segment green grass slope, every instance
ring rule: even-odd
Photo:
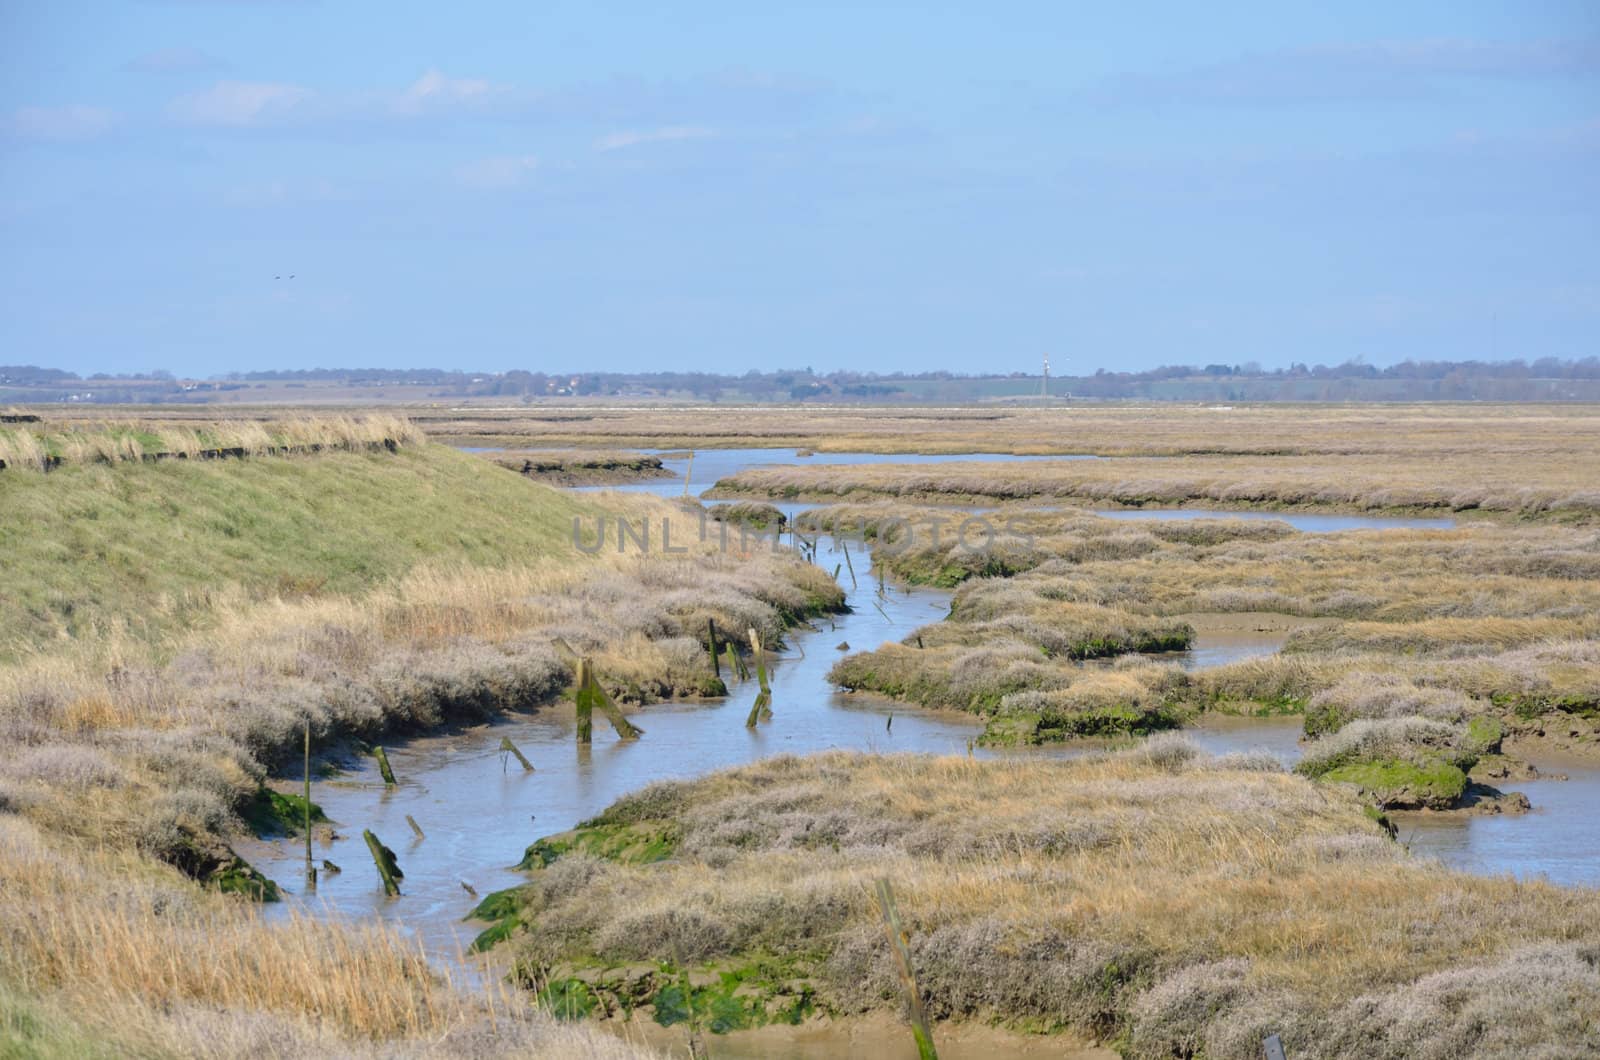
[[[121,627],[143,639],[202,623],[217,591],[234,585],[251,597],[356,591],[434,558],[483,567],[525,562],[569,546],[572,517],[584,509],[582,500],[440,445],[424,445],[387,452],[69,467],[44,475],[0,472],[0,660],[68,638],[86,638]]]

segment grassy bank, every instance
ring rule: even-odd
[[[588,509],[572,496],[536,487],[446,446],[422,445],[389,452],[326,452],[311,456],[131,465],[66,467],[46,475],[0,474],[0,548],[9,558],[0,591],[0,660],[15,659],[29,651],[54,650],[66,642],[125,636],[147,642],[204,625],[217,610],[266,601],[360,592],[430,561],[481,568],[531,563],[570,549],[572,519]]]
[[[526,984],[574,1012],[730,1029],[820,1013],[843,1015],[898,1006],[900,994],[871,890],[876,877],[892,880],[926,1005],[936,1019],[996,1020],[1036,1030],[1075,1029],[1111,1042],[1128,1057],[1259,1057],[1263,1037],[1280,1033],[1291,1056],[1550,1055],[1593,1040],[1600,1014],[1600,895],[1542,884],[1460,876],[1408,858],[1351,796],[1323,789],[1252,758],[1206,759],[1183,742],[1163,738],[1131,752],[1068,762],[846,755],[775,759],[694,781],[658,784],[623,799],[577,831],[531,847],[532,882],[495,902],[513,922],[511,946]]]
[[[572,679],[555,640],[593,657],[602,680],[624,703],[722,693],[703,646],[708,618],[727,629],[757,629],[770,644],[802,617],[839,606],[843,594],[822,572],[782,553],[724,554],[707,545],[681,555],[573,547],[573,518],[611,514],[606,541],[616,543],[618,516],[636,527],[681,512],[648,498],[579,499],[442,448],[378,455],[325,454],[312,459],[68,469],[27,482],[56,493],[54,504],[26,489],[18,538],[39,555],[22,580],[23,593],[62,606],[25,609],[13,616],[13,657],[0,671],[0,724],[10,751],[0,763],[0,793],[10,807],[52,830],[141,849],[210,879],[233,864],[220,838],[263,777],[293,749],[307,721],[319,745],[534,708],[557,697]],[[191,563],[166,550],[147,566],[143,546],[83,579],[90,558],[163,536],[206,540]]]
[[[103,1010],[154,1052],[186,1053],[195,1012],[244,1013],[289,1052],[360,1050],[363,1035],[420,1053],[448,1053],[456,1029],[467,1035],[457,1051],[506,1052],[492,1037],[497,1022],[429,978],[418,956],[388,932],[334,929],[302,970],[311,978],[301,993],[272,962],[319,937],[320,926],[274,934],[226,899],[194,888],[271,898],[272,888],[230,846],[260,809],[263,782],[297,752],[307,724],[319,750],[550,705],[572,681],[558,642],[592,658],[602,682],[624,704],[722,693],[703,645],[708,618],[776,644],[796,620],[840,606],[841,590],[821,572],[784,553],[723,554],[706,545],[672,556],[661,554],[660,520],[683,512],[650,498],[574,497],[444,447],[418,445],[387,451],[66,466],[43,475],[0,473],[3,546],[23,561],[8,567],[5,656],[0,661],[0,821],[18,845],[19,879],[0,883],[0,933],[18,958],[0,966],[6,1001],[54,1036],[58,1014],[97,1035]],[[114,984],[87,971],[89,941],[110,929],[95,896],[153,879],[154,891],[135,890],[111,959],[129,965]],[[328,1015],[365,980],[398,982],[388,1013],[368,1023]],[[149,997],[127,996],[130,983],[173,952],[185,959]],[[618,550],[617,518],[655,526],[651,553]],[[590,543],[597,518],[607,516],[606,546],[591,552],[573,547],[573,518],[582,516]],[[14,898],[28,874],[54,874],[28,898]],[[337,984],[316,985],[339,962],[352,963]],[[610,1056],[581,1033],[572,1041]],[[513,1028],[511,1043],[538,1037]]]
[[[143,417],[124,420],[62,420],[54,410],[37,421],[0,427],[0,471],[40,472],[70,465],[132,463],[342,451],[390,450],[423,442],[423,434],[408,420],[393,415],[331,416],[313,417],[285,416],[264,420],[240,418],[210,420]]]

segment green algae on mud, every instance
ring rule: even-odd
[[[535,992],[537,1004],[559,1018],[631,1017],[636,1010],[647,1010],[662,1027],[687,1022],[718,1034],[775,1024],[798,1024],[815,1011],[815,991],[808,962],[795,956],[751,955],[738,961],[683,964],[667,958],[654,962],[607,962],[594,958],[538,963],[518,960],[511,974],[514,981]],[[572,855],[632,866],[648,866],[673,858],[682,836],[681,828],[671,819],[609,819],[604,815],[564,833],[544,837],[529,846],[517,869],[537,873]],[[527,916],[521,888],[511,888],[485,896],[468,918],[492,924],[475,938],[470,952],[483,953],[516,936],[524,927],[538,931],[537,916]]]
[[[738,502],[713,505],[706,509],[708,519],[718,522],[749,527],[758,530],[782,530],[788,522],[788,517],[774,505],[758,502]]]
[[[540,839],[528,847],[517,868],[524,871],[546,867],[570,851],[578,850],[595,857],[626,864],[646,864],[671,857],[681,837],[670,821],[608,822],[599,819],[578,825],[574,830]]]
[[[612,965],[565,964],[534,972],[521,965],[511,973],[513,980],[535,992],[535,1003],[556,1017],[566,1019],[630,1019],[643,1014],[662,1027],[686,1024],[719,1035],[773,1025],[798,1025],[817,1012],[816,992],[806,963],[792,958],[754,956],[737,962],[712,962],[689,968],[667,961]]]
[[[307,799],[302,795],[280,792],[263,785],[239,809],[240,816],[258,838],[280,835],[303,835],[307,816]],[[326,823],[328,819],[319,804],[311,802],[309,806],[311,824]]]
[[[1295,770],[1327,783],[1352,785],[1381,809],[1451,809],[1461,806],[1470,786],[1469,773],[1483,756],[1500,754],[1504,728],[1495,717],[1478,716],[1463,725],[1415,717],[1352,721],[1316,742]]]

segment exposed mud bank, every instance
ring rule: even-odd
[[[597,453],[497,450],[483,453],[499,466],[540,481],[559,486],[586,486],[633,483],[672,476],[657,456],[628,453]]]

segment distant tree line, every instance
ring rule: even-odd
[[[927,402],[1041,397],[1040,376],[1026,373],[968,375],[943,371],[917,373],[815,372],[810,368],[749,371],[741,375],[698,372],[480,372],[441,369],[329,368],[237,372],[207,380],[181,380],[164,371],[112,376],[101,373],[85,378],[69,371],[31,366],[0,366],[0,401],[204,402],[219,392],[280,387],[315,390],[337,387],[390,388],[384,397],[420,400],[494,396],[523,401],[593,396],[686,398],[703,401]],[[1049,397],[1064,398],[1224,401],[1435,400],[1600,400],[1600,357],[1566,360],[1548,357],[1530,361],[1412,360],[1382,368],[1356,360],[1333,366],[1296,363],[1270,370],[1256,363],[1164,366],[1135,373],[1099,370],[1090,375],[1051,378]]]

